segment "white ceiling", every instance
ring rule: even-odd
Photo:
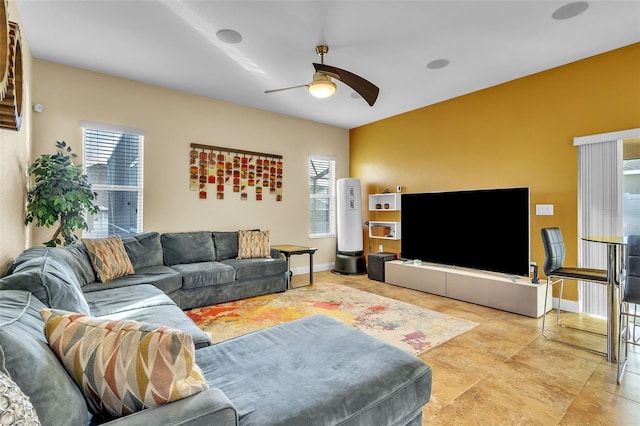
[[[201,1],[178,0],[142,1],[16,0],[22,24],[21,29],[35,58],[86,69],[345,128],[355,127],[565,64],[640,41],[640,1],[590,1],[587,11],[572,19],[556,20],[550,15],[567,1],[356,1]],[[371,107],[347,86],[339,82],[336,95],[324,100],[313,98],[304,87],[265,95],[264,90],[310,83],[314,70],[312,62],[320,62],[314,47],[319,44],[328,44],[330,49],[324,63],[348,70],[369,80],[381,88],[377,102]],[[224,44],[215,35],[220,29],[234,29],[244,37],[240,44]],[[447,67],[435,71],[425,67],[430,61],[443,58],[451,61]]]

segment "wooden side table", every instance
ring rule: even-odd
[[[290,263],[290,257],[293,255],[309,254],[310,263],[309,264],[309,269],[310,281],[309,285],[313,284],[313,255],[317,250],[317,248],[294,245],[283,245],[276,245],[270,246],[280,251],[286,258],[289,272],[287,276],[287,289],[290,289],[292,274]]]

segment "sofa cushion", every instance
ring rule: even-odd
[[[238,259],[259,258],[270,258],[270,231],[268,230],[261,231],[257,230],[240,230],[238,233]]]
[[[207,347],[196,351],[196,359],[211,387],[217,387],[226,394],[238,410],[239,423],[246,426],[271,424],[292,425],[310,424],[315,420],[322,419],[321,424],[342,425],[399,425],[414,417],[420,418],[422,406],[429,401],[431,392],[431,368],[420,359],[396,347],[327,316],[316,315],[265,329]],[[237,370],[252,374],[236,374]]]
[[[194,232],[165,233],[161,235],[161,241],[163,249],[164,264],[168,266],[211,261],[215,260],[215,255],[212,237],[210,232],[200,231]]]
[[[122,321],[126,320],[137,321],[160,326],[162,325],[188,333],[191,335],[195,349],[202,348],[211,345],[211,340],[208,335],[193,322],[184,312],[181,308],[176,305],[165,305],[161,306],[154,306],[128,311],[123,311],[102,316],[101,319],[106,319],[118,321]]]
[[[152,285],[141,284],[133,287],[108,289],[98,292],[91,292],[86,294],[87,302],[91,309],[91,315],[104,319],[119,320],[134,320],[150,324],[163,325],[190,333],[196,348],[208,346],[211,342],[207,334],[202,331],[163,291]]]
[[[155,266],[159,266],[163,265],[163,252],[159,233],[151,231],[128,236],[122,238],[123,243],[133,267],[136,272],[140,269]]]
[[[0,403],[0,421],[4,424],[29,425],[36,426],[40,426],[41,424],[36,411],[29,399],[29,398],[9,376],[0,370],[0,388],[1,396]]]
[[[169,267],[163,265],[159,266],[154,266],[140,269],[133,274],[114,279],[106,283],[95,282],[87,285],[82,288],[83,292],[87,294],[91,292],[112,288],[119,288],[139,285],[142,284],[152,284],[165,292],[169,294],[179,291],[182,286],[182,280],[180,273]]]
[[[232,266],[213,261],[214,262],[204,262],[175,265],[172,267],[182,275],[182,289],[188,289],[210,286],[218,284],[234,282],[236,278],[236,271]]]
[[[135,272],[124,246],[121,238],[118,234],[112,237],[89,239],[83,239],[83,243],[87,249],[91,263],[99,281],[105,283],[112,280]]]
[[[89,313],[89,308],[83,296],[79,283],[74,274],[65,262],[51,257],[36,257],[18,265],[10,275],[0,279],[0,290],[24,290],[30,292],[48,307],[86,313]]]
[[[187,397],[209,388],[194,360],[194,345],[190,334],[164,326],[160,327],[134,321],[111,321],[80,314],[48,309],[44,309],[41,313],[45,321],[45,334],[53,351],[58,355],[66,369],[83,391],[93,413],[105,411],[112,416],[118,417]]]
[[[106,289],[98,292],[92,292],[86,293],[86,300],[90,309],[90,315],[97,317],[127,311],[136,311],[143,308],[161,306],[175,306],[175,304],[163,291],[152,285],[148,284],[142,284],[131,287]]]
[[[96,281],[96,276],[87,251],[85,246],[81,243],[71,245],[62,247],[57,247],[48,249],[47,254],[54,257],[64,260],[71,267],[79,281],[81,286],[91,283]]]
[[[265,276],[269,276],[287,272],[287,263],[284,259],[262,258],[258,258],[254,259],[241,259],[243,260],[231,259],[220,262],[233,267],[236,271],[236,280]]]
[[[286,277],[283,273],[277,275],[256,277],[251,279],[239,280],[226,283],[220,283],[212,286],[187,289],[183,289],[180,293],[180,307],[185,310],[200,307],[213,305],[225,302],[249,298],[252,297],[286,291]]]
[[[30,293],[24,291],[0,290],[0,370],[12,378],[30,399],[40,418],[48,424],[56,423],[77,426],[86,426],[88,422],[88,410],[81,392],[47,344],[43,331],[44,323],[39,312],[47,307]],[[64,404],[59,403],[63,400]]]
[[[237,258],[238,254],[238,232],[216,232],[212,232],[212,233],[215,246],[216,260],[220,261],[228,259]]]

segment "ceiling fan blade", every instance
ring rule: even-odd
[[[336,78],[350,87],[363,97],[367,103],[371,106],[376,102],[379,92],[379,88],[367,80],[357,75],[345,70],[324,64],[312,63],[316,71],[321,72]]]
[[[288,87],[284,88],[267,90],[264,92],[265,94],[277,92],[287,90],[304,87],[308,87],[308,84],[303,84],[305,85],[300,85]]]

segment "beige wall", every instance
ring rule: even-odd
[[[572,143],[574,137],[636,128],[640,128],[640,42],[632,45],[446,101],[350,130],[351,175],[361,179],[364,194],[379,192],[386,187],[393,188],[402,184],[407,192],[417,192],[526,186],[530,188],[531,216],[531,259],[542,265],[545,258],[540,233],[542,227],[558,226],[562,229],[567,251],[567,264],[577,264],[578,226],[577,200],[578,150]],[[554,216],[535,216],[535,204],[554,204]],[[385,240],[385,251],[400,252],[400,245]],[[565,288],[565,297],[577,300],[576,286]],[[372,212],[369,219],[386,220],[376,216],[384,213]]]
[[[337,157],[336,172],[338,178],[348,176],[349,134],[347,130],[259,110],[40,60],[33,60],[33,102],[44,105],[44,112],[33,115],[33,156],[54,152],[55,140],[66,140],[77,153],[81,153],[81,132],[79,121],[85,120],[144,129],[144,230],[163,232],[206,230],[228,231],[249,228],[271,229],[271,244],[286,243],[315,246],[319,248],[314,260],[318,268],[329,268],[335,257],[335,238],[308,239],[308,155],[313,154],[331,155]],[[198,193],[189,190],[189,152],[191,143],[196,143],[284,155],[283,202],[275,202],[275,196],[265,192],[263,201],[255,201],[254,192],[249,190],[249,200],[241,201],[239,194],[227,190],[224,200],[217,200],[213,190],[205,200],[198,199]],[[39,245],[49,237],[51,230],[36,228],[33,232],[33,245]],[[309,263],[307,256],[293,256],[291,266],[301,268]]]
[[[21,42],[22,49],[24,92],[21,130],[17,131],[7,130],[0,130],[0,272],[4,270],[7,263],[27,246],[28,242],[27,230],[24,224],[26,192],[26,168],[29,163],[29,154],[31,135],[31,74],[32,64],[31,53],[25,35],[22,33]],[[8,2],[8,16],[10,21],[22,24],[14,2]]]

